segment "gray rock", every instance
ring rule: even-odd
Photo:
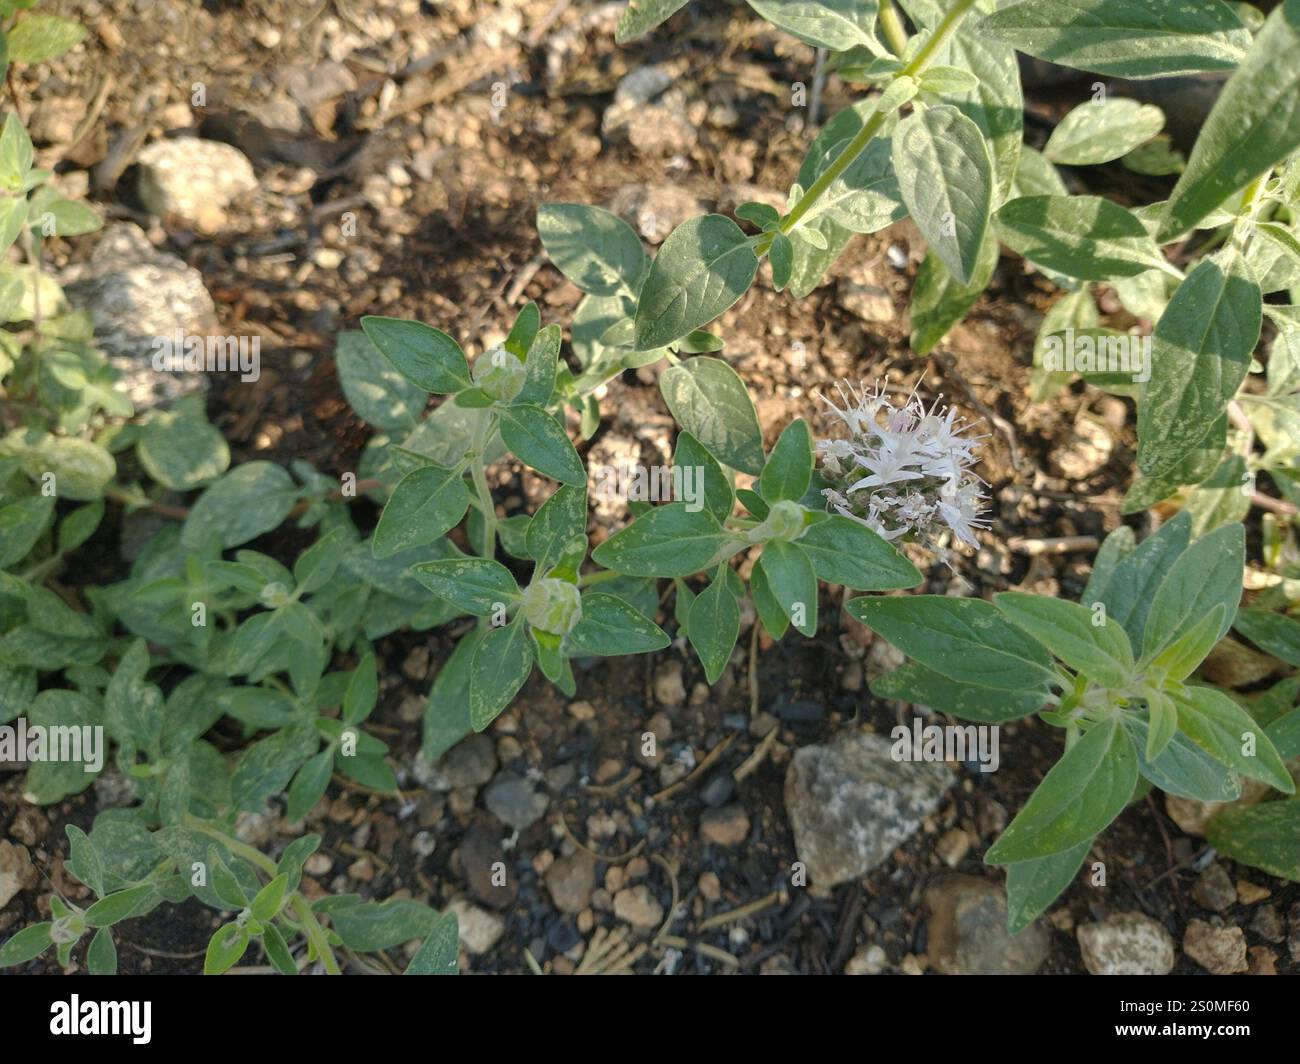
[[[487,784],[496,772],[498,766],[495,745],[491,737],[485,734],[473,734],[461,741],[442,757],[429,775],[427,784],[431,789],[443,792],[469,787],[477,788]]]
[[[999,975],[1033,974],[1048,956],[1049,934],[1039,921],[1013,936],[1008,931],[1005,892],[1001,885],[972,876],[946,876],[933,884],[925,891],[925,901],[931,913],[927,927],[928,956],[935,968],[945,974]]]
[[[581,850],[574,853],[557,859],[545,872],[544,881],[556,908],[565,913],[577,914],[584,910],[590,902],[596,881],[594,860]]]
[[[1113,915],[1100,922],[1081,925],[1076,932],[1085,968],[1093,975],[1164,975],[1171,971],[1176,958],[1175,943],[1164,927],[1153,919],[1139,912],[1128,912]]]
[[[532,782],[512,773],[500,773],[483,794],[486,807],[505,824],[520,831],[526,829],[544,814],[549,804],[549,797],[544,793],[537,791]]]
[[[106,227],[88,261],[67,268],[59,279],[71,305],[92,315],[97,345],[121,376],[119,384],[133,403],[137,414],[208,387],[203,373],[154,370],[155,340],[173,337],[178,330],[187,335],[207,335],[216,328],[215,306],[200,273],[172,254],[156,250],[137,224],[123,223]]]
[[[614,99],[615,103],[647,104],[666,90],[673,84],[674,75],[667,67],[660,65],[647,65],[635,69],[621,79],[616,89]]]
[[[140,177],[139,196],[146,209],[162,218],[207,233],[220,231],[227,222],[225,209],[238,198],[258,188],[252,165],[244,154],[231,145],[216,141],[185,137],[157,141],[145,147],[139,154]]]
[[[7,840],[0,840],[0,909],[4,908],[18,893],[36,886],[39,881],[39,874],[32,861],[27,846],[15,845]]]
[[[799,858],[806,865],[811,882],[825,888],[862,876],[885,862],[896,847],[913,835],[952,785],[953,776],[943,764],[894,762],[890,755],[891,743],[879,735],[850,730],[841,733],[829,744],[803,747],[795,753],[785,779],[785,803]]]
[[[670,184],[647,185],[631,184],[618,189],[607,203],[609,210],[623,218],[645,239],[653,244],[658,244],[675,228],[687,219],[706,212],[708,208],[704,202],[684,189]]]
[[[1237,903],[1237,892],[1226,870],[1219,863],[1212,863],[1199,876],[1192,889],[1192,897],[1199,905],[1216,912],[1222,912]]]

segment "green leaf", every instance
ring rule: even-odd
[[[1148,758],[1146,751],[1151,741],[1149,723],[1131,713],[1124,713],[1121,722],[1129,734],[1137,754],[1140,774],[1167,794],[1202,801],[1222,802],[1235,800],[1241,793],[1239,779],[1232,770],[1212,757],[1185,735],[1176,731],[1156,757]]]
[[[776,640],[782,639],[789,627],[790,620],[771,589],[762,565],[757,562],[751,572],[750,586],[751,598],[758,616],[765,630]]]
[[[0,948],[0,968],[9,967],[25,963],[39,955],[52,944],[51,931],[54,925],[48,921],[31,925],[10,936]]]
[[[622,599],[602,592],[588,591],[582,595],[582,617],[568,636],[568,646],[578,655],[620,655],[646,653],[663,649],[669,645],[670,639],[655,623]]]
[[[525,540],[527,555],[537,562],[537,573],[544,575],[557,564],[568,563],[576,569],[585,555],[588,543],[586,531],[587,521],[587,497],[585,485],[560,486],[538,510],[528,525]]]
[[[321,537],[295,561],[293,571],[297,593],[301,595],[311,594],[323,588],[331,581],[350,546],[341,527],[336,527]]]
[[[1300,757],[1300,707],[1281,716],[1266,727],[1266,734],[1282,758],[1288,759]]]
[[[663,242],[640,292],[635,319],[635,349],[650,350],[664,346],[711,322],[741,298],[753,282],[759,264],[748,239],[734,221],[721,215],[711,214],[690,219],[676,228]]]
[[[1056,680],[1047,650],[1003,619],[993,605],[983,600],[934,595],[899,597],[859,597],[845,604],[849,613],[924,666],[955,681],[1010,691],[1040,691]]]
[[[43,63],[59,57],[82,41],[86,35],[86,29],[80,24],[72,20],[51,15],[29,15],[9,30],[7,35],[9,58],[11,62],[34,63]]]
[[[192,506],[181,530],[181,544],[191,550],[198,550],[214,538],[224,550],[240,546],[277,527],[287,518],[298,498],[299,492],[289,474],[283,467],[270,462],[257,460],[240,464],[205,489]]]
[[[413,957],[403,975],[458,975],[459,939],[458,919],[455,912],[447,911],[438,918],[427,938]]]
[[[373,710],[378,698],[378,683],[375,657],[373,653],[367,652],[362,657],[352,674],[344,693],[342,709],[342,720],[348,724],[356,724],[365,720]]]
[[[877,697],[927,706],[963,719],[995,724],[1022,718],[1039,711],[1045,703],[1045,694],[1042,690],[1026,692],[999,690],[956,682],[915,662],[909,662],[873,680],[869,688]]]
[[[333,771],[334,753],[333,749],[325,749],[309,758],[297,771],[289,788],[287,796],[286,816],[291,820],[297,820],[306,816],[326,792]]]
[[[617,43],[623,44],[641,36],[658,26],[686,4],[689,0],[629,0],[616,26],[615,39]]]
[[[1293,60],[1300,51],[1300,0],[1286,0],[1273,10],[1242,64],[1224,86],[1202,128],[1184,170],[1169,199],[1159,233],[1160,239],[1171,239],[1188,230],[1250,181],[1291,154],[1300,144],[1300,66]]]
[[[260,812],[268,799],[284,790],[301,764],[316,753],[319,737],[311,725],[295,725],[283,729],[246,747],[236,764],[231,781],[231,806],[238,811]]]
[[[1244,608],[1239,611],[1233,623],[1237,631],[1261,649],[1292,666],[1300,667],[1300,621],[1277,612],[1259,608]]]
[[[586,478],[582,464],[572,443],[558,421],[546,411],[537,406],[525,404],[502,409],[500,430],[502,439],[511,452],[536,471],[555,480],[566,483],[584,483]]]
[[[1074,880],[1092,845],[1091,838],[1071,849],[1036,859],[1009,864],[1007,868],[1007,928],[1012,935],[1017,934],[1033,923]]]
[[[25,558],[50,523],[54,510],[56,500],[53,496],[33,495],[0,508],[0,568],[11,566]]]
[[[524,386],[513,401],[513,405],[526,404],[546,405],[555,391],[558,359],[562,338],[562,332],[559,326],[554,324],[538,331],[529,348],[525,359],[526,373]]]
[[[1159,586],[1147,618],[1142,645],[1144,660],[1149,660],[1193,627],[1218,605],[1224,610],[1215,641],[1225,635],[1231,626],[1240,597],[1245,557],[1244,528],[1240,525],[1231,525],[1216,530],[1190,546],[1173,564]]]
[[[469,496],[462,475],[433,465],[414,470],[403,477],[387,500],[374,533],[372,547],[375,557],[384,558],[411,548],[423,546],[442,537],[462,520],[469,505]]]
[[[811,434],[805,421],[800,417],[789,424],[778,439],[762,470],[759,481],[760,492],[767,502],[782,500],[799,501],[808,490],[813,470],[813,455]]]
[[[135,639],[123,656],[108,685],[104,697],[105,719],[110,731],[120,743],[128,741],[147,752],[156,754],[161,733],[163,696],[157,687],[144,681],[150,665],[149,653],[144,639]]]
[[[1182,681],[1201,663],[1221,637],[1228,612],[1220,602],[1197,619],[1195,623],[1154,657],[1153,664],[1163,670],[1169,679]]]
[[[1217,262],[1206,259],[1197,265],[1179,286],[1155,328],[1152,349],[1151,379],[1146,384],[1138,413],[1138,464],[1144,475],[1157,476],[1175,466],[1209,432],[1246,377],[1262,323],[1262,294],[1258,285],[1232,270],[1225,272]]]
[[[836,51],[844,51],[861,46],[876,55],[884,55],[884,50],[874,35],[878,0],[746,0],[762,18],[807,44]]]
[[[775,232],[769,251],[769,259],[771,264],[773,288],[778,292],[783,291],[790,282],[794,266],[794,247],[788,236],[780,232]]]
[[[87,971],[91,975],[113,975],[117,973],[118,960],[117,953],[111,930],[107,926],[98,930],[87,949],[86,958]]]
[[[472,731],[469,700],[469,692],[473,659],[478,647],[487,634],[488,629],[475,628],[457,642],[450,656],[439,671],[431,688],[423,720],[421,755],[427,762],[434,763],[448,750]]]
[[[517,616],[508,626],[491,630],[476,649],[471,667],[469,701],[471,721],[474,731],[481,732],[507,707],[526,681],[532,669],[534,658],[526,624]]]
[[[984,860],[991,864],[1007,864],[1038,859],[1073,850],[1102,831],[1127,805],[1138,779],[1138,763],[1135,748],[1115,716],[1095,724],[1063,755],[987,853]]]
[[[967,313],[987,287],[998,262],[998,241],[992,232],[987,232],[970,283],[964,284],[955,278],[933,250],[928,251],[917,273],[909,311],[911,323],[911,346],[918,356],[928,354]]]
[[[1154,267],[1164,267],[1166,262],[1144,226],[1133,214],[1109,200],[1093,196],[1058,196],[1034,195],[1008,201],[995,215],[999,236],[1007,246],[1040,267],[1082,280],[1108,280],[1140,274]]]
[[[1057,169],[1039,152],[1027,146],[1023,146],[1019,157],[1010,198],[1019,198],[1043,195],[1064,197],[1068,195],[1068,191]]]
[[[33,158],[33,146],[25,127],[15,112],[11,111],[6,117],[0,137],[0,184],[16,193],[25,190],[27,177],[31,170]]]
[[[495,612],[500,604],[509,604],[518,600],[520,593],[517,583],[508,569],[494,560],[468,557],[443,559],[419,564],[412,567],[412,575],[436,595],[452,603],[464,612],[480,616],[488,616]]]
[[[1251,38],[1229,6],[1216,0],[1192,4],[1175,0],[1023,0],[986,16],[973,31],[1004,42],[1039,59],[1090,72],[1136,80],[1232,69],[1242,60]]]
[[[1219,811],[1206,825],[1206,840],[1228,858],[1284,879],[1300,883],[1300,848],[1295,844],[1300,835],[1300,799],[1286,801],[1271,801],[1248,807],[1232,807]]]
[[[224,925],[213,934],[209,941],[204,960],[204,975],[221,975],[237,964],[246,951],[249,941],[249,935],[243,927],[233,922]]]
[[[439,919],[438,914],[426,904],[410,899],[397,898],[381,902],[365,901],[330,909],[329,914],[332,927],[349,949],[363,952],[389,949],[415,939],[424,939],[432,932]]]
[[[284,903],[288,888],[288,876],[282,872],[269,881],[253,898],[249,906],[252,916],[260,922],[265,923],[272,919],[280,910]]]
[[[34,762],[28,766],[24,796],[29,801],[42,805],[49,804],[85,790],[95,779],[97,772],[91,772],[91,756],[85,746],[73,745],[70,752],[75,756],[69,758]],[[103,719],[98,706],[88,698],[74,691],[48,688],[37,695],[25,712],[29,724],[47,728],[76,729],[65,733],[74,737],[88,735],[88,730],[102,725]],[[101,739],[98,753],[101,759],[106,759],[108,752]]]
[[[1088,589],[1080,603],[1090,609],[1097,600],[1104,601],[1108,617],[1123,624],[1133,646],[1141,646],[1148,613],[1156,590],[1180,554],[1188,547],[1191,516],[1181,511],[1168,521],[1155,533],[1117,562],[1109,579],[1099,593]]]
[[[293,976],[298,974],[297,966],[284,938],[277,926],[273,924],[269,924],[264,927],[262,938],[262,944],[268,959],[279,974]]]
[[[1164,126],[1165,118],[1160,108],[1131,99],[1116,97],[1101,97],[1079,105],[1065,115],[1053,131],[1044,149],[1045,158],[1055,163],[1074,166],[1104,163],[1124,156],[1159,133]]]
[[[731,366],[715,357],[699,356],[670,367],[660,377],[660,388],[666,403],[677,422],[722,463],[758,477],[764,465],[762,434],[753,403],[744,384]]]
[[[1131,678],[1134,662],[1131,646],[1121,624],[1080,605],[1051,597],[1020,592],[1005,592],[994,595],[994,605],[1003,616],[1047,648],[1070,668],[1107,687],[1124,687]]]
[[[90,440],[16,429],[1,443],[12,446],[28,476],[40,482],[47,473],[54,475],[54,488],[60,498],[86,501],[99,498],[116,473],[116,461],[105,448]]]
[[[697,653],[704,668],[707,683],[716,684],[725,667],[738,638],[740,623],[740,615],[736,598],[730,589],[725,574],[719,572],[704,591],[696,595],[689,608],[685,628],[687,637]]]
[[[425,407],[427,396],[423,390],[398,371],[400,365],[390,354],[387,358],[370,336],[370,329],[363,332],[347,331],[340,333],[336,341],[335,360],[341,387],[350,404],[361,418],[378,429],[390,431],[409,430],[415,427]],[[373,319],[363,318],[363,324]],[[398,323],[411,326],[416,323]]]
[[[635,298],[651,263],[635,231],[619,217],[604,209],[573,203],[545,203],[537,209],[537,227],[542,244],[554,265],[579,289],[592,295],[609,296],[623,292]]]
[[[187,491],[214,479],[224,473],[230,465],[230,452],[223,435],[204,417],[201,403],[188,404],[184,400],[175,412],[159,412],[142,428],[136,452],[146,472],[163,486],[179,491]]]
[[[674,469],[682,469],[683,496],[701,492],[703,506],[721,522],[726,520],[732,513],[735,503],[735,494],[725,472],[719,463],[689,431],[683,430],[678,433],[673,461]],[[693,505],[699,499],[685,498],[681,500]]]
[[[928,243],[954,277],[967,286],[972,281],[988,225],[993,202],[993,165],[988,145],[978,125],[951,105],[940,105],[913,112],[899,124],[892,138],[892,158],[903,201]]]
[[[109,894],[97,901],[86,911],[85,918],[87,926],[94,928],[105,928],[142,913],[146,904],[151,908],[150,901],[155,904],[158,900],[154,884],[146,883]]]
[[[1263,731],[1247,713],[1228,696],[1213,688],[1192,686],[1169,692],[1177,707],[1180,731],[1208,753],[1243,776],[1258,779],[1288,794],[1295,793],[1295,787],[1279,755]],[[1253,743],[1254,753],[1247,753],[1246,746]]]
[[[634,576],[687,576],[706,568],[736,537],[724,530],[716,518],[707,510],[691,512],[685,503],[674,503],[655,507],[597,547],[592,554],[593,560],[603,567]]]
[[[762,565],[769,590],[797,630],[809,638],[817,633],[817,580],[811,561],[798,544],[773,539],[766,544],[756,566]]]
[[[467,359],[456,341],[440,330],[417,322],[378,316],[364,316],[360,321],[362,329],[371,342],[410,384],[427,393],[450,394],[469,387],[471,382]],[[424,401],[421,397],[414,412],[417,417],[423,408]],[[362,417],[375,424],[361,409],[357,408]],[[409,399],[410,405],[415,406],[416,399]],[[356,403],[349,394],[349,401]]]

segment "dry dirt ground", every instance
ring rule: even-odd
[[[263,376],[257,384],[217,383],[207,405],[240,460],[305,458],[330,476],[354,470],[370,431],[343,401],[331,356],[335,334],[366,312],[415,317],[452,332],[472,355],[502,337],[519,305],[536,299],[546,319],[566,324],[581,294],[541,258],[532,217],[548,199],[613,204],[657,242],[678,215],[784,193],[812,136],[790,98],[791,83],[811,80],[812,50],[767,31],[742,7],[715,3],[628,48],[613,44],[616,5],[540,0],[303,0],[299,1],[84,0],[62,6],[92,27],[90,39],[45,76],[18,78],[18,102],[48,149],[67,156],[60,179],[85,186],[106,215],[141,222],[153,240],[202,271],[224,331],[263,337]],[[471,972],[527,972],[526,950],[546,972],[573,972],[603,933],[623,936],[636,971],[762,972],[931,971],[925,889],[952,872],[1002,883],[980,856],[1059,754],[1059,733],[1032,719],[1002,729],[1002,770],[988,776],[953,764],[956,785],[918,833],[871,875],[829,891],[790,887],[795,852],[782,792],[792,751],[856,724],[888,732],[900,710],[869,695],[864,680],[890,665],[890,652],[829,599],[818,638],[754,643],[747,629],[731,666],[712,689],[681,639],[651,659],[607,660],[579,676],[576,705],[536,678],[473,751],[479,768],[534,779],[549,805],[530,827],[514,833],[486,805],[483,779],[446,793],[422,786],[413,770],[422,704],[454,633],[399,633],[380,642],[385,687],[374,721],[406,772],[407,806],[335,784],[306,825],[326,837],[311,883],[381,898],[402,890],[438,906],[463,898],[492,945],[462,958]],[[802,301],[774,293],[764,277],[719,324],[728,357],[754,393],[769,445],[793,416],[820,417],[812,394],[837,378],[890,379],[957,404],[989,432],[981,473],[990,485],[993,523],[981,550],[950,569],[927,560],[928,590],[942,592],[955,580],[980,596],[1011,587],[1076,597],[1087,577],[1090,551],[1032,554],[1034,540],[1102,536],[1117,525],[1135,454],[1131,403],[1078,385],[1044,403],[1030,401],[1028,360],[1033,334],[1054,292],[1019,262],[1004,257],[991,288],[931,359],[909,353],[906,306],[922,243],[906,225],[854,242],[826,284]],[[1074,927],[1114,912],[1145,911],[1181,942],[1193,917],[1242,926],[1259,969],[1297,970],[1286,949],[1251,929],[1259,905],[1274,905],[1284,922],[1300,888],[1221,861],[1231,875],[1265,886],[1268,899],[1210,914],[1191,893],[1212,854],[1170,820],[1159,794],[1128,809],[1094,848],[1109,870],[1105,889],[1077,882],[1051,910],[1043,974],[1083,971]],[[208,233],[164,224],[141,213],[132,160],[141,143],[198,129],[241,148],[254,163],[260,187]],[[0,933],[47,910],[49,889],[80,892],[63,870],[64,824],[90,825],[98,791],[46,810],[21,809],[15,777],[0,783],[0,821],[49,878],[0,914]],[[196,904],[164,908],[124,928],[118,948],[126,971],[196,972],[217,916]],[[605,422],[588,453],[667,459],[672,427],[649,368],[610,385]],[[620,132],[605,117],[620,78],[645,64],[667,64],[685,122]],[[667,796],[661,793],[685,769],[647,764],[637,754],[641,732],[656,713],[671,724],[670,761],[709,765]],[[582,866],[586,852],[595,865],[577,871],[578,912],[559,911],[545,874],[557,859]],[[506,466],[494,472],[505,513],[537,500],[541,485]],[[88,546],[87,581],[120,567],[113,533]],[[273,849],[289,831],[274,814],[243,826],[246,834]],[[254,545],[282,557],[303,544],[287,529]],[[853,98],[833,77],[821,105],[825,116]],[[726,821],[704,838],[700,817],[721,806]],[[594,518],[597,539],[618,525],[618,515]],[[72,145],[87,107],[94,100],[94,122]],[[502,860],[508,886],[492,885],[489,869]],[[1031,121],[1028,136],[1041,142],[1048,124]],[[378,514],[364,502],[357,518],[366,527]],[[1180,951],[1175,971],[1201,970]],[[85,258],[90,241],[60,251]]]

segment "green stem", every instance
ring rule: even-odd
[[[869,117],[844,150],[810,187],[781,222],[779,232],[786,234],[792,231],[818,200],[847,169],[866,148],[879,132],[887,116],[877,109]],[[932,34],[909,63],[891,80],[891,84],[900,77],[914,77],[923,71],[957,28],[964,17],[974,5],[975,0],[956,0]],[[772,234],[768,233],[755,246],[756,255],[765,254],[771,244]]]
[[[600,571],[590,572],[581,576],[578,582],[578,587],[585,587],[610,581],[620,578],[623,574],[610,570],[602,570]]]
[[[495,557],[496,516],[495,509],[486,475],[486,451],[494,421],[491,411],[485,410],[475,432],[473,443],[473,459],[471,471],[484,524],[481,557],[491,560]]]
[[[908,42],[908,36],[892,0],[881,0],[879,7],[879,23],[891,50],[901,58],[905,52]]]

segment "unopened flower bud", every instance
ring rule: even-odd
[[[262,589],[259,596],[260,603],[268,609],[275,609],[287,604],[291,596],[289,588],[282,582],[277,581],[266,584]]]
[[[780,500],[773,503],[765,521],[753,531],[756,543],[771,540],[793,541],[803,536],[805,529],[805,512],[802,506],[792,500]]]
[[[525,364],[501,345],[482,353],[475,361],[472,371],[473,382],[489,397],[500,402],[509,402],[517,396],[524,386],[526,375]]]
[[[581,619],[582,615],[580,592],[574,584],[555,578],[543,578],[530,585],[523,594],[522,611],[525,620],[535,629],[556,635],[564,635],[572,631]]]

